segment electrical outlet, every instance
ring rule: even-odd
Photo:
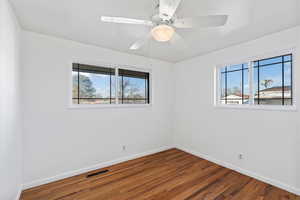
[[[244,155],[243,154],[239,154],[238,156],[239,160],[240,160],[244,159]]]
[[[124,144],[122,147],[123,152],[124,151],[126,151],[126,146]]]

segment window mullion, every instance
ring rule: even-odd
[[[285,66],[284,60],[284,56],[282,56],[282,105],[285,105],[285,98],[284,93],[285,95],[285,89],[284,91],[285,87],[284,88],[285,85],[285,79],[284,75],[285,71],[285,67],[284,64]]]
[[[242,93],[241,91],[242,95],[241,93],[242,97],[242,104],[244,104],[244,64],[242,64],[242,73],[241,74],[242,78],[241,85]]]
[[[257,79],[258,79],[257,83],[258,95],[258,104],[260,104],[260,60],[256,61],[258,62],[257,71],[258,69]]]
[[[78,75],[77,79],[78,77],[78,89],[77,87],[78,91],[78,104],[80,104],[80,66],[78,63],[77,68],[78,66],[78,72],[77,77]]]
[[[227,67],[225,67],[225,104],[227,104],[227,94],[228,96],[227,89],[227,74],[228,76],[227,71]]]
[[[145,89],[145,102],[147,105],[147,77],[145,74],[145,81],[144,79]]]
[[[122,82],[121,80],[122,86],[121,84],[122,91],[121,89],[122,93],[121,91],[122,97],[122,104],[124,104],[124,76],[122,73]]]
[[[112,71],[110,74],[110,104],[112,104]]]
[[[253,84],[254,82],[253,77],[254,79],[253,72],[254,70],[253,69],[254,63],[250,61],[249,63],[248,61],[248,66],[249,66],[248,68],[249,72],[248,74],[249,94],[250,95],[249,100],[249,104],[252,105],[253,105],[255,100],[254,101],[255,96],[253,88]]]
[[[292,105],[296,104],[294,102],[294,90],[293,92],[294,89],[293,84],[294,86],[293,81],[293,56],[291,53],[291,78],[290,76],[291,80],[291,90],[290,88],[291,92],[291,95],[290,93],[291,97],[291,105]]]
[[[119,69],[117,66],[115,69],[115,86],[116,84],[115,89],[116,87],[115,92],[115,98],[116,104],[119,104],[119,98],[118,94],[119,90]]]
[[[150,90],[150,74],[148,74],[147,79],[147,103],[149,104],[153,102],[150,102],[150,95],[151,97]]]

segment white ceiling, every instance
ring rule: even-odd
[[[172,45],[168,43],[159,43],[155,41],[151,41],[141,49],[136,51],[129,50],[130,45],[137,40],[145,35],[149,31],[149,27],[145,27],[137,25],[126,25],[102,23],[99,19],[102,15],[127,17],[141,19],[149,19],[155,11],[155,0],[11,0],[14,6],[21,23],[24,29],[55,36],[125,52],[141,55],[171,62],[176,62],[199,55],[200,55],[263,36],[275,32],[298,25],[300,20],[299,14],[298,14],[300,6],[299,0],[183,0],[183,1],[177,13],[178,17],[188,17],[217,14],[229,14],[229,20],[226,26],[221,28],[178,30],[178,32],[184,39],[186,45],[179,43]]]

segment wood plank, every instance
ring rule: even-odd
[[[44,185],[23,191],[21,200],[123,200],[300,200],[300,197],[283,190],[220,166],[177,149],[173,149],[125,162],[108,167]],[[108,170],[108,172],[87,178],[87,175],[104,170]]]

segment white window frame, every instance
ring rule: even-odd
[[[295,65],[297,56],[296,53],[296,48],[292,47],[285,50],[270,52],[272,53],[267,53],[257,56],[251,57],[234,62],[229,62],[222,64],[217,65],[214,70],[215,80],[215,91],[214,106],[215,108],[234,109],[247,109],[252,110],[283,111],[297,111],[296,98],[296,88],[295,79],[296,69]],[[253,65],[254,61],[259,60],[285,55],[286,54],[292,54],[292,82],[293,94],[292,92],[293,105],[289,106],[277,105],[258,105],[253,103],[254,98],[253,98],[255,90],[253,88]],[[251,104],[241,104],[237,105],[223,104],[220,103],[221,94],[220,93],[221,89],[220,76],[220,69],[226,66],[231,66],[243,64],[243,63],[247,63],[249,67],[249,76],[248,78],[249,82],[250,98]]]
[[[153,103],[152,92],[152,70],[147,68],[143,68],[121,64],[115,64],[99,61],[74,60],[68,63],[70,67],[68,71],[69,86],[68,89],[68,108],[73,109],[82,109],[113,108],[148,108],[152,107]],[[73,64],[75,63],[79,63],[89,65],[111,68],[115,69],[116,74],[115,72],[116,80],[115,78],[116,89],[115,93],[116,97],[116,103],[114,104],[92,104],[94,105],[86,104],[73,104],[73,96],[72,92],[73,86],[73,78],[72,74],[73,70]],[[119,69],[124,69],[136,71],[149,73],[149,99],[150,103],[148,104],[119,104],[118,92],[119,88],[118,79],[118,75]]]

